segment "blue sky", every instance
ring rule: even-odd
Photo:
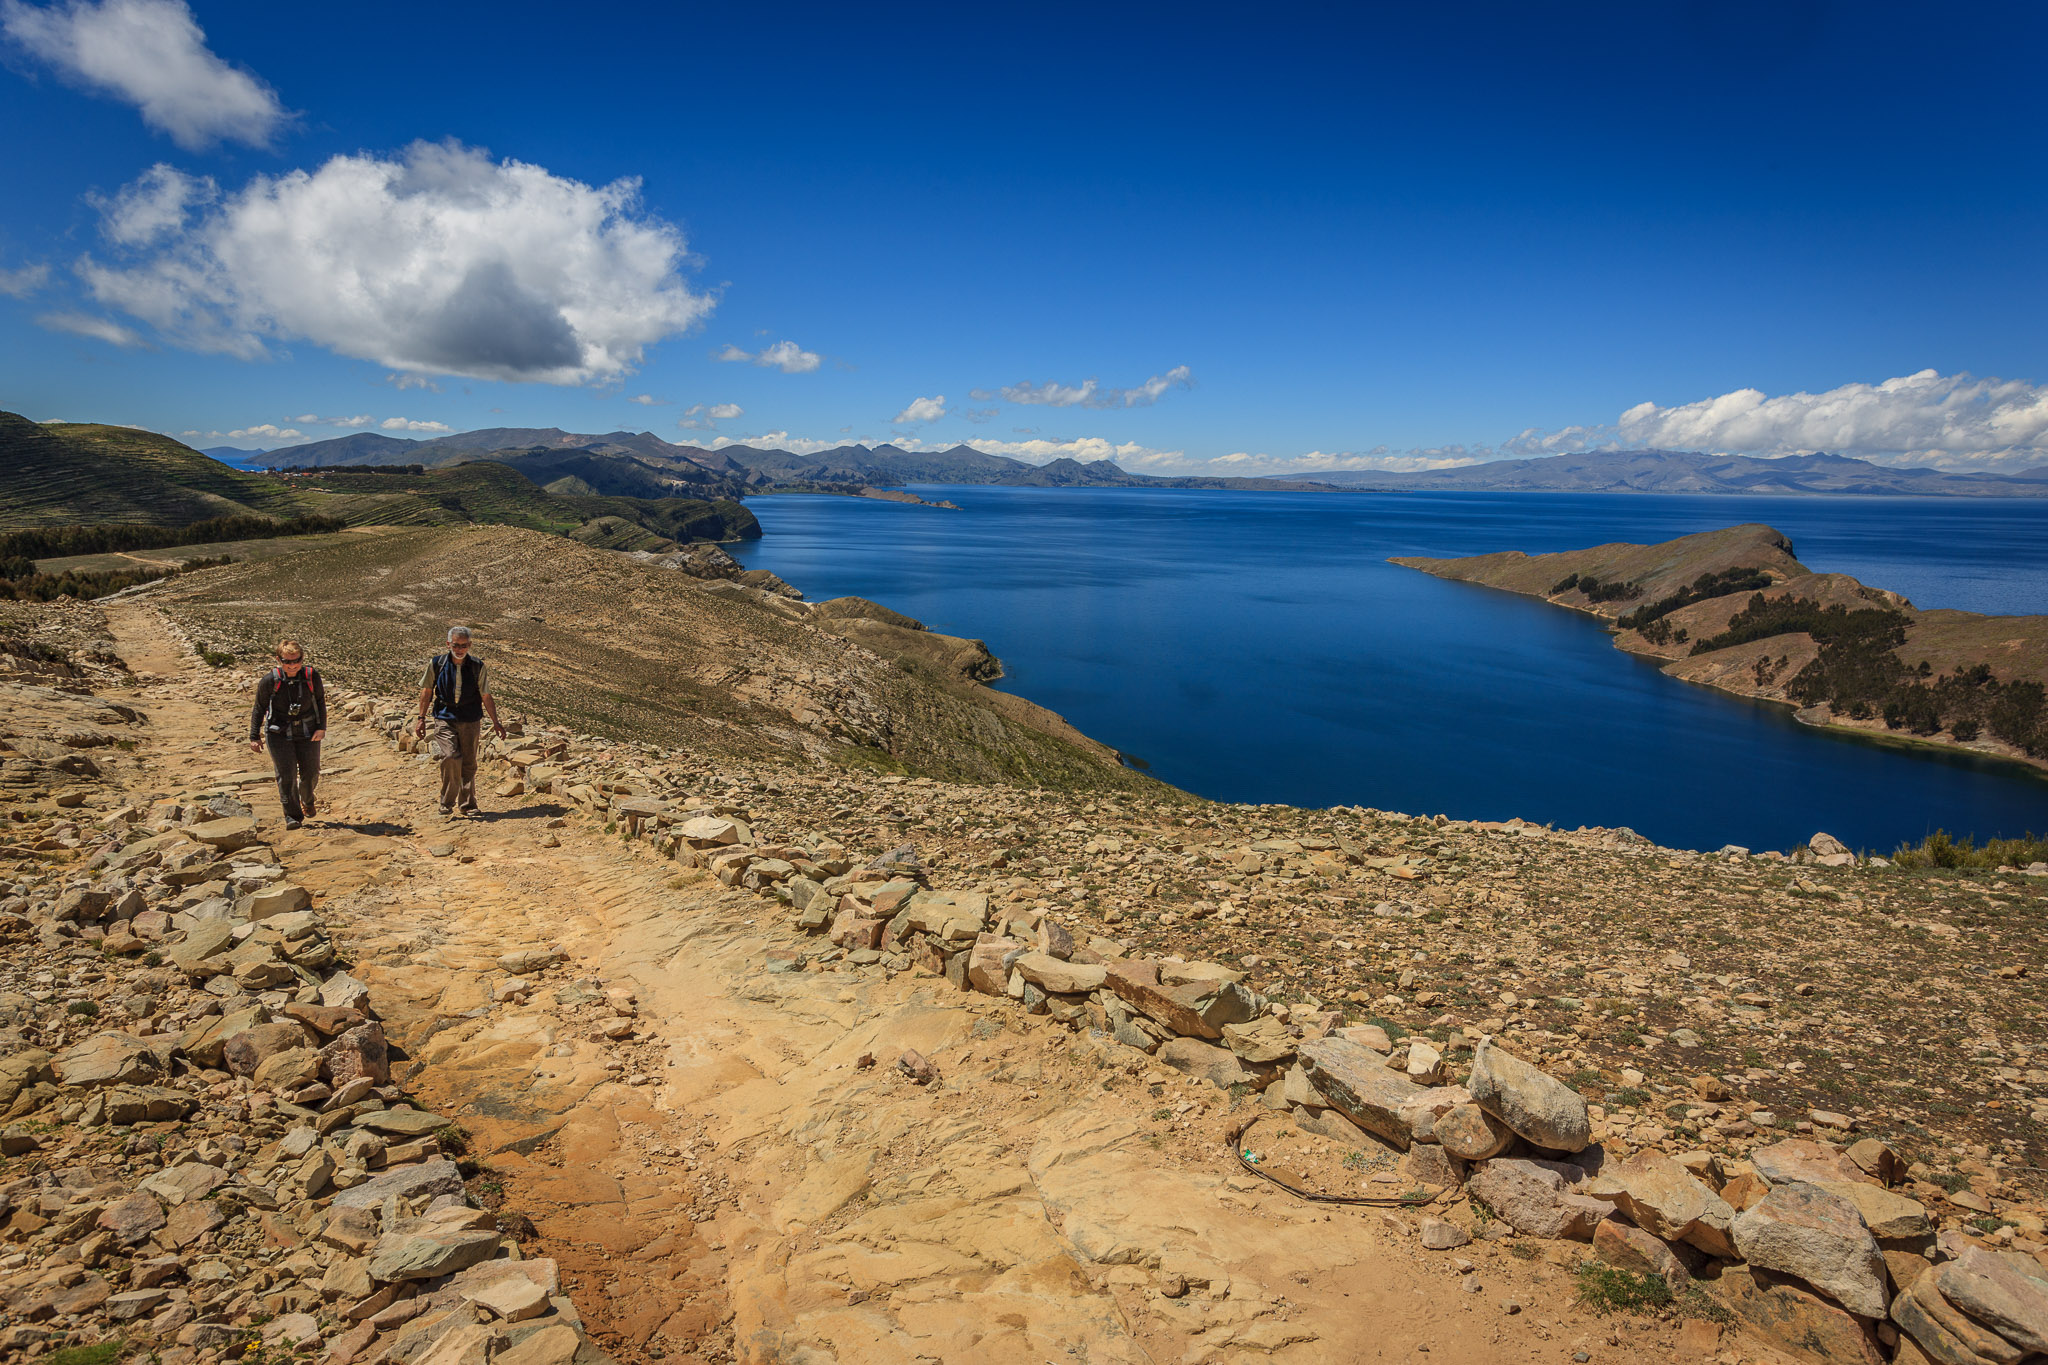
[[[1897,461],[1994,468],[2048,464],[2048,157],[2035,62],[2048,30],[2039,7],[1773,4],[1364,6],[1319,10],[626,7],[353,5],[342,11],[171,0],[0,1],[0,124],[11,131],[0,240],[0,404],[38,418],[132,422],[212,446],[507,425],[648,429],[675,441],[975,443],[1032,458],[1114,455],[1134,469],[1269,472],[1644,444],[1774,453],[1821,448]]]

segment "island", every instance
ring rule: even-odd
[[[1390,562],[1441,577],[1515,592],[1596,616],[1608,625],[1620,650],[1660,661],[1666,675],[1735,694],[1790,705],[1804,723],[1956,747],[2048,769],[2048,616],[1994,616],[1947,609],[1922,610],[1902,596],[1837,573],[1815,573],[1797,559],[1790,539],[1768,525],[1746,524],[1649,545],[1618,543],[1537,556],[1515,550],[1462,558],[1396,557]]]

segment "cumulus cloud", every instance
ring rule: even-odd
[[[808,373],[820,368],[822,361],[820,354],[802,349],[792,341],[782,340],[764,348],[759,353],[752,353],[728,342],[712,358],[724,362],[750,362],[763,368],[776,368],[787,374]]]
[[[1605,449],[1674,449],[1774,457],[1822,451],[1887,463],[1962,469],[2018,469],[2048,461],[2048,385],[1926,370],[1876,383],[1850,383],[1818,393],[1800,392],[1772,397],[1752,387],[1668,408],[1647,401],[1628,409],[1611,425],[1568,427],[1551,433],[1528,429],[1502,446],[1503,455],[1532,456]]]
[[[399,417],[385,418],[380,424],[381,430],[390,431],[444,433],[450,432],[452,428],[447,424],[437,421],[427,421],[415,420]]]
[[[10,270],[0,268],[0,296],[25,298],[41,289],[47,284],[50,274],[49,265],[37,263]]]
[[[390,373],[385,376],[385,382],[401,392],[408,390],[419,390],[437,393],[442,391],[442,386],[424,375],[412,374]],[[494,413],[503,409],[493,408]]]
[[[81,87],[134,104],[146,123],[192,151],[226,139],[266,147],[289,117],[271,88],[249,72],[226,62],[208,48],[204,34],[183,0],[72,0],[46,8],[5,0],[0,5],[0,27],[15,44]]]
[[[627,401],[638,405],[649,406],[667,405],[668,400],[659,399],[649,394],[642,394],[629,397]]]
[[[938,420],[946,415],[945,395],[918,397],[911,401],[893,420],[895,425],[918,424]]]
[[[231,430],[226,433],[227,438],[236,440],[255,439],[284,440],[302,439],[305,433],[293,427],[281,427],[275,424],[263,423],[244,428]]]
[[[86,256],[77,271],[97,300],[147,322],[179,346],[252,358],[266,355],[272,342],[299,339],[390,367],[406,378],[424,374],[575,385],[619,376],[640,363],[646,347],[691,325],[711,309],[709,299],[689,292],[677,272],[686,248],[677,228],[639,212],[637,180],[595,187],[453,143],[415,143],[397,156],[338,155],[315,171],[259,177],[164,235],[158,248],[113,266]],[[140,181],[111,203],[161,201]]]
[[[39,315],[34,321],[45,329],[102,341],[123,348],[143,347],[147,344],[140,334],[114,320],[74,311],[60,311]]]
[[[148,247],[182,228],[193,211],[218,198],[218,187],[211,178],[191,176],[160,162],[111,198],[89,193],[87,200],[101,215],[101,234],[110,242],[123,247]]]
[[[1156,450],[1134,442],[1116,443],[1103,438],[1086,437],[1068,440],[1037,439],[1022,441],[971,439],[964,441],[934,441],[908,436],[888,438],[886,444],[915,453],[949,450],[960,444],[984,453],[1004,455],[1038,465],[1065,457],[1088,463],[1109,458],[1129,467],[1147,461],[1186,461],[1184,452]],[[873,445],[883,443],[873,436],[853,437],[846,435],[830,440],[796,437],[784,429],[741,437],[719,437],[706,444],[713,449],[736,445],[785,450],[797,454],[817,454],[854,443]]]
[[[981,402],[998,397],[1017,404],[1104,409],[1150,406],[1171,390],[1192,388],[1193,382],[1190,366],[1181,365],[1130,388],[1105,388],[1093,377],[1076,386],[1053,382],[1037,385],[1028,382],[1007,386],[995,392],[981,389],[973,390],[970,396]]]
[[[731,420],[743,415],[744,409],[737,403],[728,403],[709,405],[699,403],[687,408],[683,417],[678,420],[677,426],[685,430],[714,430],[717,421]]]

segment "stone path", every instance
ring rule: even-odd
[[[1420,1248],[1417,1215],[1305,1204],[1248,1176],[1230,1160],[1222,1092],[986,996],[963,995],[932,976],[765,971],[767,950],[792,942],[770,902],[645,854],[542,798],[451,825],[432,815],[432,768],[335,715],[317,820],[282,832],[264,760],[241,744],[246,703],[217,675],[193,683],[186,658],[147,607],[117,604],[108,614],[131,666],[179,680],[145,690],[166,781],[238,776],[293,878],[311,890],[396,1040],[393,1074],[468,1131],[471,1150],[503,1186],[503,1210],[528,1214],[596,1338],[623,1360],[1129,1362],[1428,1360],[1499,1362],[1689,1358],[1671,1322],[1590,1317],[1574,1306],[1572,1274],[1524,1241],[1479,1242],[1444,1254]],[[937,1065],[938,1080],[920,1086],[893,1063],[911,1049]],[[1168,1107],[1185,1117],[1166,1141],[1139,1118]]]

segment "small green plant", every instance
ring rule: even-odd
[[[1620,1312],[1640,1314],[1651,1313],[1671,1305],[1674,1297],[1668,1284],[1660,1277],[1648,1276],[1596,1262],[1588,1262],[1579,1267],[1576,1292],[1580,1305],[1599,1316]]]
[[[1521,1241],[1508,1242],[1507,1249],[1510,1254],[1522,1260],[1533,1260],[1539,1258],[1540,1252],[1537,1247],[1530,1243]]]
[[[1358,1150],[1350,1150],[1343,1157],[1340,1162],[1347,1171],[1360,1172],[1368,1169],[1371,1163],[1365,1154]]]
[[[119,1358],[125,1344],[124,1340],[116,1338],[96,1345],[66,1348],[55,1352],[45,1358],[46,1365],[110,1365]]]
[[[223,668],[231,666],[236,663],[236,657],[233,653],[206,648],[201,650],[201,658],[208,665],[215,668]]]
[[[464,1129],[457,1125],[451,1124],[435,1130],[433,1136],[445,1153],[458,1156],[466,1154],[470,1147],[468,1135]]]
[[[1161,1108],[1152,1112],[1151,1119],[1156,1122],[1163,1122],[1169,1120],[1172,1116],[1172,1111],[1167,1108]]]
[[[1643,1090],[1633,1087],[1627,1087],[1613,1092],[1608,1096],[1608,1104],[1618,1107],[1639,1108],[1648,1102],[1648,1096]]]
[[[98,1015],[100,1011],[98,1004],[90,1000],[77,1000],[69,1003],[66,1007],[67,1014],[91,1018]]]

